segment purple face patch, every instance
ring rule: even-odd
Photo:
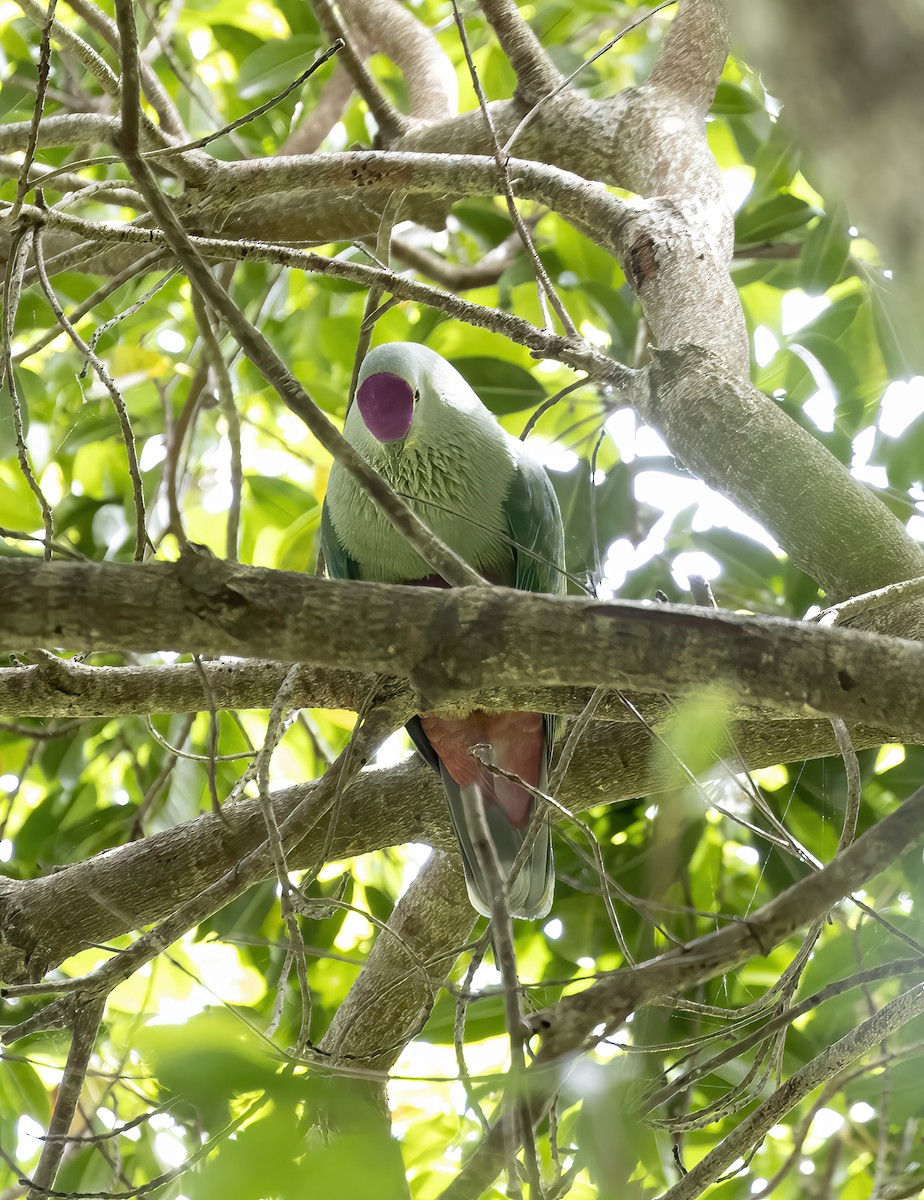
[[[414,391],[405,379],[390,373],[377,373],[366,378],[357,391],[357,401],[362,418],[366,426],[376,439],[384,444],[406,437],[411,424],[414,410]]]

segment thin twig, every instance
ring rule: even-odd
[[[465,1058],[465,1029],[467,1008],[474,976],[481,964],[490,942],[490,928],[482,936],[473,950],[470,961],[456,999],[453,1033],[454,1048],[459,1077],[465,1093],[466,1101],[466,1108],[474,1113],[485,1134],[491,1128],[473,1089],[471,1077]]]
[[[12,224],[17,222],[26,193],[29,189],[29,177],[33,164],[37,145],[39,125],[42,117],[50,67],[51,35],[57,0],[49,0],[47,12],[42,26],[35,98],[29,138],[20,171],[11,217]]]
[[[511,219],[533,264],[540,292],[540,300],[545,297],[557,315],[567,336],[580,337],[578,331],[555,289],[536,248],[533,238],[516,205],[508,167],[509,157],[503,152],[471,52],[457,0],[452,0],[454,19],[459,34],[472,82],[490,137],[502,189]]]
[[[533,1182],[534,1196],[541,1196],[531,1113],[523,1082],[527,1067],[526,1048],[528,1035],[523,1020],[512,927],[506,895],[506,889],[496,849],[491,838],[481,792],[477,790],[471,807],[475,826],[470,828],[473,848],[487,884],[491,914],[491,927],[495,961],[501,976],[505,1018],[510,1046],[510,1065],[504,1108],[510,1164],[508,1170],[508,1188],[516,1195],[518,1191],[516,1152],[519,1145],[523,1146],[526,1169]]]
[[[525,441],[543,415],[556,405],[563,398],[588,383],[588,379],[584,378],[573,382],[542,402],[531,415],[519,436],[521,441]]]
[[[791,1075],[789,1079],[745,1119],[675,1185],[662,1194],[659,1200],[692,1200],[729,1168],[733,1162],[754,1145],[794,1106],[817,1087],[844,1069],[909,1021],[924,1011],[924,984],[919,983],[895,999]]]
[[[34,257],[40,283],[54,315],[75,346],[92,365],[109,394],[118,419],[126,451],[129,473],[132,483],[136,530],[135,535],[134,562],[143,561],[148,541],[145,519],[145,505],[143,485],[136,451],[134,435],[125,400],[104,363],[83,339],[66,316],[47,275],[42,244],[44,230],[36,227],[34,242]]]
[[[268,100],[235,120],[208,134],[180,145],[147,151],[144,158],[151,159],[187,151],[200,149],[250,123],[277,106],[299,87],[333,56],[342,50],[344,45],[342,39],[337,38],[310,66],[280,92]]]
[[[53,512],[34,473],[24,435],[23,406],[19,393],[12,361],[11,352],[15,319],[19,304],[23,274],[30,244],[35,242],[35,230],[30,237],[28,230],[20,229],[12,240],[3,284],[2,341],[2,358],[0,362],[0,387],[5,383],[10,396],[14,435],[20,469],[40,507],[44,528],[44,558],[50,561],[55,535]]]
[[[568,88],[579,73],[592,64],[616,45],[626,34],[632,31],[663,9],[677,3],[677,0],[662,0],[664,1],[624,27],[590,57],[586,59],[557,85],[537,100],[516,126],[504,146],[504,153],[509,154],[514,144],[522,132],[538,113],[542,106]]]
[[[557,360],[574,369],[586,372],[589,380],[630,390],[646,385],[647,375],[645,371],[631,369],[595,349],[583,339],[573,340],[541,329],[515,315],[468,301],[454,294],[410,278],[342,258],[331,258],[311,252],[273,243],[192,236],[187,241],[205,258],[221,261],[270,261],[279,265],[356,282],[365,287],[378,286],[400,298],[433,307],[456,319],[500,334],[531,350],[533,357]],[[89,221],[66,214],[24,206],[23,217],[31,222],[52,225],[106,245],[129,243],[148,246],[156,242],[171,243],[164,233],[138,226]],[[97,253],[87,242],[48,261],[49,269],[69,270],[82,258]]]
[[[30,991],[59,991],[62,995],[21,1023],[3,1032],[2,1043],[9,1043],[38,1030],[64,1027],[68,1019],[68,1004],[73,993],[104,994],[163,952],[188,929],[204,920],[237,896],[272,869],[272,854],[265,840],[249,852],[213,883],[174,910],[170,915],[138,938],[128,947],[86,976],[38,986]],[[408,718],[407,704],[400,698],[377,707],[362,725],[358,723],[348,745],[312,791],[294,807],[278,828],[280,845],[286,854],[305,837],[327,814],[342,790],[349,785],[384,739]]]
[[[226,558],[232,561],[237,561],[243,485],[243,474],[241,440],[241,425],[228,366],[225,360],[207,308],[199,293],[193,290],[193,310],[202,341],[205,356],[214,378],[221,411],[225,418],[230,449],[230,469],[231,497],[228,507],[225,554]]]
[[[96,328],[89,342],[90,351],[94,352],[102,336],[128,318],[134,315],[178,273],[179,268],[175,266],[165,271],[152,287],[147,290],[143,295],[112,318],[104,322]],[[85,363],[79,377],[85,378],[88,364]]]
[[[454,585],[482,583],[481,577],[439,540],[323,414],[288,369],[268,341],[258,332],[214,277],[161,192],[139,149],[139,98],[137,42],[133,11],[127,0],[118,0],[117,11],[123,54],[122,128],[118,138],[120,149],[149,206],[196,288],[225,322],[256,367],[329,452],[355,478],[401,534],[437,573]]]
[[[75,325],[80,319],[102,302],[107,299],[124,285],[162,261],[166,250],[156,249],[115,275],[74,308],[67,318]],[[27,346],[12,356],[14,364],[21,363],[41,350],[59,335],[58,329],[54,326]],[[167,274],[171,278],[176,269],[171,267]],[[112,322],[107,322],[104,327],[108,328]],[[95,340],[91,339],[91,345],[95,346]]]
[[[284,991],[289,964],[294,960],[298,978],[302,1004],[301,1024],[296,1044],[296,1053],[301,1054],[308,1044],[312,1007],[304,944],[296,917],[292,901],[292,888],[285,859],[285,852],[270,793],[269,769],[273,754],[289,722],[288,709],[298,668],[297,664],[290,668],[280,687],[269,715],[265,739],[256,760],[256,768],[260,806],[267,834],[267,838],[280,891],[281,912],[288,933],[289,945],[280,983],[280,992]]]

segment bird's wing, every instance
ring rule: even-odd
[[[320,529],[320,544],[327,573],[330,578],[341,579],[359,579],[359,565],[351,558],[339,539],[331,521],[328,500],[326,496],[322,506]]]
[[[525,453],[519,453],[515,475],[505,502],[505,513],[514,553],[516,572],[515,587],[522,590],[563,595],[566,589],[565,559],[562,521],[556,493],[544,468]]]
[[[518,455],[517,470],[505,503],[505,511],[514,551],[516,572],[515,588],[523,590],[564,595],[567,587],[563,527],[558,499],[548,475],[544,468],[525,452]],[[557,724],[554,718],[546,716],[546,744],[547,762],[551,759]]]

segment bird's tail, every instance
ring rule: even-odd
[[[452,779],[445,767],[441,765],[441,774],[453,825],[461,847],[468,894],[473,907],[483,915],[491,917],[491,889],[475,848],[478,832],[478,808],[483,804],[489,836],[497,854],[501,877],[507,885],[507,906],[510,916],[525,919],[537,919],[545,916],[551,907],[554,885],[549,813],[540,815],[538,832],[521,867],[513,878],[514,865],[531,823],[515,826],[494,797],[491,777],[484,771],[479,782],[461,786]]]

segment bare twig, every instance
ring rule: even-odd
[[[15,440],[20,469],[39,505],[45,532],[44,556],[47,561],[51,559],[55,534],[53,513],[34,473],[24,435],[23,409],[13,366],[11,351],[15,318],[19,303],[24,269],[30,245],[35,240],[22,228],[13,238],[3,283],[2,328],[0,335],[2,354],[0,358],[0,388],[5,383],[10,396]]]
[[[54,1111],[49,1123],[39,1162],[31,1179],[27,1200],[39,1200],[53,1184],[65,1147],[63,1137],[70,1129],[84,1082],[103,1012],[103,1001],[97,997],[87,1001],[75,1000],[66,1002],[71,1033],[71,1044],[63,1076],[58,1088]]]
[[[483,1132],[487,1135],[490,1125],[474,1092],[471,1077],[465,1058],[465,1031],[467,1007],[471,996],[471,990],[475,974],[482,963],[490,941],[490,927],[481,937],[472,952],[470,961],[456,998],[456,1003],[453,1032],[454,1047],[459,1076],[465,1091],[467,1108],[475,1113]]]
[[[159,117],[163,129],[176,141],[184,141],[187,136],[179,111],[155,72],[146,62],[142,62],[141,69],[142,82],[146,96]],[[119,42],[116,26],[112,19],[90,0],[67,0],[71,8],[83,17],[91,28],[95,30],[112,49],[119,53]]]
[[[693,1067],[652,1094],[645,1100],[644,1111],[650,1112],[669,1102],[671,1098],[727,1063],[740,1056],[779,1030],[785,1029],[805,1013],[813,1011],[826,1001],[853,989],[881,979],[919,972],[924,966],[924,959],[902,959],[864,971],[834,982],[805,998],[796,1005],[779,1012],[755,1030],[735,1040],[733,1044]]]
[[[301,86],[322,66],[332,57],[343,49],[343,40],[337,37],[326,51],[313,61],[311,65],[281,91],[268,100],[231,122],[208,134],[178,146],[165,147],[160,150],[151,150],[146,153],[145,157],[151,159],[187,151],[200,149],[250,123],[275,107]]]
[[[509,137],[504,147],[504,152],[509,154],[513,146],[528,124],[534,119],[545,103],[553,99],[567,89],[580,72],[607,53],[628,33],[632,31],[663,9],[677,3],[677,0],[665,0],[652,9],[645,12],[642,16],[625,26],[546,94],[535,101],[517,125]]]
[[[270,261],[286,266],[352,280],[367,287],[378,287],[398,297],[432,306],[454,318],[498,333],[529,348],[536,357],[556,359],[578,370],[586,371],[595,381],[617,385],[639,385],[645,377],[643,372],[633,371],[597,351],[586,342],[563,337],[539,329],[517,316],[467,301],[453,294],[391,272],[340,258],[330,258],[307,251],[266,243],[191,237],[190,244],[206,258],[222,261]],[[23,216],[34,224],[46,224],[67,229],[112,244],[129,242],[140,245],[166,240],[160,232],[133,227],[91,223],[76,217],[24,206]],[[73,251],[67,251],[48,262],[48,269],[70,269],[75,256],[91,253],[86,244]]]
[[[164,272],[151,288],[130,305],[121,311],[114,317],[104,322],[96,328],[89,342],[90,350],[94,352],[100,340],[106,333],[137,312],[172,279],[178,270],[176,266]],[[88,363],[86,361],[80,375],[81,379],[86,377]]]
[[[51,48],[50,41],[57,0],[49,0],[48,10],[43,22],[38,65],[36,92],[29,140],[21,166],[11,218],[13,222],[17,221],[25,195],[29,187],[29,178],[37,145],[38,130],[42,117],[50,67],[50,58]]]
[[[73,55],[96,79],[105,93],[114,97],[118,96],[119,85],[117,77],[102,58],[82,39],[72,29],[53,18],[56,2],[51,4],[50,21],[48,12],[35,0],[15,0],[28,18],[43,29],[43,38],[47,22],[48,32],[65,50]]]
[[[145,519],[145,506],[143,485],[137,455],[133,430],[124,398],[104,363],[78,333],[65,314],[50,283],[46,270],[42,242],[42,231],[39,227],[35,232],[34,245],[34,257],[39,279],[47,300],[56,318],[75,346],[92,365],[109,394],[118,419],[126,452],[129,473],[132,483],[136,527],[134,557],[135,562],[143,561],[148,540]]]
[[[67,317],[75,327],[80,319],[124,285],[136,277],[145,273],[163,260],[166,251],[158,249],[144,256],[123,271],[113,276],[77,305]],[[57,328],[52,326],[47,332],[12,356],[14,364],[19,364],[35,354],[46,346],[58,336]],[[91,345],[95,345],[95,340],[91,338]]]
[[[473,85],[491,140],[502,189],[511,219],[533,265],[539,286],[541,300],[545,297],[557,315],[567,336],[578,338],[578,332],[558,295],[535,246],[532,236],[516,205],[508,167],[508,158],[501,149],[500,143],[471,53],[463,21],[456,0],[452,0],[454,17]]]
[[[296,1053],[301,1053],[308,1044],[312,1006],[304,945],[292,901],[292,885],[289,879],[281,836],[270,794],[269,770],[271,759],[289,721],[288,713],[297,667],[293,666],[288,672],[276,696],[269,717],[264,742],[256,760],[256,769],[259,792],[259,801],[267,833],[267,838],[280,891],[280,901],[283,920],[286,926],[289,942],[286,959],[286,965],[295,962],[302,1004],[301,1024],[296,1044]],[[284,993],[288,974],[285,964],[279,986],[280,994]]]
[[[537,1189],[538,1171],[531,1113],[523,1083],[527,1066],[526,1054],[528,1034],[524,1026],[511,921],[507,901],[506,888],[495,846],[491,838],[482,797],[479,790],[472,806],[475,822],[470,827],[473,848],[487,884],[491,910],[491,930],[495,961],[501,976],[506,1027],[510,1044],[510,1066],[502,1115],[509,1158],[508,1188],[518,1189],[516,1154],[519,1146],[523,1145],[526,1170],[533,1182],[534,1196],[541,1196],[541,1185]]]
[[[169,916],[90,974],[60,983],[30,988],[29,992],[60,991],[62,996],[3,1034],[4,1045],[37,1030],[63,1027],[67,1022],[71,995],[78,993],[92,997],[105,996],[118,984],[161,953],[185,931],[205,919],[272,870],[272,851],[264,840],[211,885],[174,910]],[[407,705],[400,697],[374,708],[365,723],[358,723],[348,745],[312,792],[278,825],[279,845],[285,853],[300,842],[324,817],[384,738],[409,717]]]
[[[744,1120],[674,1186],[663,1193],[659,1200],[692,1200],[729,1168],[734,1161],[759,1141],[780,1118],[809,1093],[863,1055],[924,1010],[924,984],[917,984],[862,1023],[798,1070],[779,1088]]]

